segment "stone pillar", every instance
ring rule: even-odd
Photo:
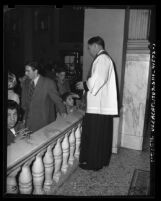
[[[19,170],[20,172],[20,167],[7,176],[7,193],[12,194],[17,194],[18,192],[18,185],[16,179],[16,177]]]
[[[72,165],[73,165],[74,161],[75,157],[74,159],[74,155],[76,144],[75,145],[76,141],[74,133],[75,131],[74,130],[76,129],[73,128],[70,134],[69,139],[70,149],[69,164]]]
[[[138,150],[142,150],[143,136],[143,132],[145,115],[145,111],[147,95],[148,84],[149,78],[150,56],[150,52],[148,47],[149,43],[148,39],[149,35],[149,26],[150,12],[149,10],[135,9],[130,10],[129,28],[127,46],[126,59],[124,80],[123,99],[123,106],[121,114],[121,136],[122,134],[121,142],[121,146],[124,147],[133,149]]]
[[[50,192],[52,183],[53,183],[53,177],[52,179],[54,167],[54,159],[52,151],[53,145],[49,145],[51,146],[48,146],[47,151],[43,159],[44,164],[45,168],[45,179],[44,186],[44,190],[46,193]]]
[[[76,144],[75,155],[74,155],[76,159],[80,160],[79,159],[80,152],[80,148],[81,134],[82,126],[83,125],[79,124],[75,132]]]
[[[66,133],[62,142],[63,157],[62,166],[61,171],[65,174],[67,172],[68,166],[69,150],[69,141],[68,137],[69,133],[67,133],[67,135]]]
[[[43,194],[45,193],[43,189],[44,177],[44,166],[42,158],[43,153],[40,152],[39,155],[38,153],[32,167],[33,183],[34,189],[33,194]]]
[[[33,189],[32,188],[32,176],[30,168],[30,163],[27,163],[23,165],[22,170],[19,177],[19,189],[21,194],[31,194]]]
[[[57,142],[54,148],[53,152],[55,163],[55,167],[54,171],[53,180],[57,183],[58,183],[61,175],[61,171],[62,159],[62,149],[61,144],[61,140],[60,137],[57,141]]]

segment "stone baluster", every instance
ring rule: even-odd
[[[80,144],[81,138],[80,140],[81,132],[81,124],[79,124],[75,132],[76,141],[76,145],[75,156],[78,160],[79,159],[80,151]]]
[[[43,152],[39,152],[41,153],[37,154],[36,159],[33,164],[32,169],[33,180],[34,190],[33,194],[43,194],[45,193],[42,187],[43,186],[44,178],[44,166],[42,158]]]
[[[15,170],[10,174],[7,176],[7,193],[12,194],[17,194],[18,192],[18,187],[17,183],[16,178],[18,171],[20,171],[21,168],[19,166],[19,168]]]
[[[69,133],[66,133],[64,138],[62,142],[63,157],[62,169],[61,167],[61,169],[64,174],[67,172],[68,165],[69,151],[69,141],[68,137]]]
[[[56,146],[54,148],[53,152],[55,163],[55,168],[54,172],[53,179],[56,183],[59,181],[61,175],[61,171],[62,157],[62,150],[60,142],[61,141],[60,137],[57,141]]]
[[[73,128],[71,133],[70,134],[69,139],[70,149],[69,164],[72,165],[73,165],[74,159],[74,154],[76,146],[75,142],[76,144],[76,141],[74,133],[75,128]]]
[[[27,162],[22,166],[22,170],[19,177],[19,189],[21,194],[31,194],[33,189],[32,188],[32,176],[30,168],[30,165],[33,160],[33,159]]]
[[[54,145],[55,144],[48,146],[47,151],[43,159],[44,164],[45,168],[45,178],[44,187],[44,191],[47,192],[45,193],[50,192],[51,186],[53,182],[52,173],[53,175],[54,165],[54,160],[53,156],[52,149]]]

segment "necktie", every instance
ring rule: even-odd
[[[35,88],[35,86],[33,80],[30,84],[29,91],[29,96],[30,102]]]

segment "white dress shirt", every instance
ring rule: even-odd
[[[40,76],[39,75],[33,80],[34,82],[35,87],[37,83]]]
[[[14,128],[12,128],[10,129],[14,136],[16,136],[16,132]]]

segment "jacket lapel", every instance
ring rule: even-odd
[[[42,89],[43,82],[43,78],[40,74],[40,76],[37,83],[35,87],[35,90],[34,90],[32,99],[34,99],[34,97],[38,95],[40,90]]]

